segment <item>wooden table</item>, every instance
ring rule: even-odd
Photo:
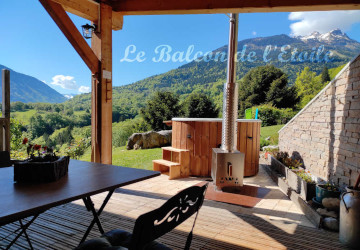
[[[26,233],[26,230],[38,215],[53,207],[71,202],[82,198],[88,210],[92,212],[94,218],[92,222],[89,226],[81,242],[85,240],[92,227],[96,223],[101,233],[104,233],[99,217],[115,189],[130,184],[154,177],[161,174],[158,172],[146,170],[129,168],[75,160],[70,160],[68,175],[58,181],[50,183],[34,184],[22,184],[14,183],[13,178],[13,167],[0,168],[0,198],[1,202],[0,211],[0,226],[13,222],[19,221],[22,229],[19,234],[8,247],[9,247],[24,233],[32,249],[31,243]],[[98,211],[96,211],[90,197],[94,195],[105,191],[109,192],[102,205]],[[23,224],[21,220],[32,215],[33,217],[28,223]]]

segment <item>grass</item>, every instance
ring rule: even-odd
[[[125,146],[121,147],[113,148],[112,164],[115,165],[134,168],[145,169],[152,170],[152,160],[157,159],[162,159],[162,149],[160,148],[149,149],[131,150],[126,150]],[[261,127],[261,139],[266,139],[264,138],[270,137],[271,144],[278,144],[278,131],[285,125],[273,125],[275,126]],[[81,158],[80,156],[80,160],[86,161],[90,161],[91,157],[91,149],[89,148]]]
[[[260,136],[261,134],[260,139],[266,140],[265,139],[269,137],[270,137],[270,143],[273,145],[277,145],[278,143],[278,137],[279,139],[278,131],[285,125],[275,125],[273,126],[261,127]]]
[[[149,149],[131,150],[126,150],[125,146],[121,147],[113,148],[112,164],[121,166],[135,168],[152,170],[152,160],[157,159],[162,159],[162,149],[160,148]],[[91,157],[91,152],[89,148],[85,153],[79,160],[90,161]]]
[[[37,113],[42,113],[38,111],[35,110],[35,109],[31,109],[26,111],[21,111],[11,112],[11,117],[13,117],[22,122],[23,125],[29,125],[30,123],[30,119],[33,115]]]

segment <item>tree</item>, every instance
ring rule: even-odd
[[[184,103],[184,108],[185,108],[184,112],[186,117],[197,118],[217,118],[219,113],[219,111],[216,107],[215,105],[209,97],[203,93],[193,93],[188,96]]]
[[[28,131],[31,133],[33,139],[34,138],[39,137],[43,135],[45,133],[51,134],[53,130],[49,128],[41,115],[37,114],[36,114],[30,118],[30,122]]]
[[[300,108],[303,108],[318,92],[322,89],[324,85],[321,81],[320,77],[316,76],[315,72],[310,71],[309,67],[305,67],[304,70],[297,74],[297,77],[295,83],[295,87],[297,88],[298,96],[300,99]]]
[[[10,121],[10,135],[11,133],[10,144],[11,150],[18,150],[22,144],[22,139],[23,141],[22,135],[22,131],[23,127],[21,123],[17,120],[13,118],[11,118]]]
[[[278,108],[294,108],[294,107],[298,100],[295,89],[288,86],[288,76],[281,70],[272,65],[268,65],[264,66],[260,66],[252,69],[241,79],[239,86],[239,110],[240,114],[244,114],[245,109],[250,107],[268,103]]]
[[[322,71],[321,76],[321,81],[323,84],[329,82],[331,80],[330,77],[329,72],[327,67],[325,66]]]
[[[163,121],[170,120],[174,117],[180,116],[182,114],[180,105],[179,104],[179,97],[168,91],[161,92],[157,91],[147,102],[146,107],[141,109],[141,114],[146,122],[150,125],[153,130],[158,131],[167,128]]]
[[[288,87],[287,82],[287,76],[286,75],[282,75],[281,77],[277,79],[272,82],[268,91],[266,94],[266,100],[268,104],[270,104],[275,107],[280,108],[284,108],[293,107],[298,103],[300,98],[297,96],[297,92],[295,86]]]

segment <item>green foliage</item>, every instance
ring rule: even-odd
[[[150,100],[148,100],[145,108],[141,109],[141,114],[145,121],[150,125],[153,130],[157,131],[161,130],[166,129],[166,125],[162,121],[170,120],[174,117],[182,116],[181,108],[179,104],[179,97],[171,92],[167,91],[162,92],[158,91],[154,95]]]
[[[129,119],[125,121],[117,123],[113,123],[112,131],[113,135],[112,137],[113,139],[112,144],[114,147],[118,147],[126,145],[128,138],[134,133],[138,133],[145,132],[151,130],[150,126],[147,124],[145,122],[142,118],[138,117],[134,119]]]
[[[309,67],[305,67],[301,72],[297,74],[297,77],[295,83],[298,92],[298,96],[300,99],[300,104],[299,108],[303,108],[311,99],[317,95],[324,86],[324,85],[321,81],[321,76],[316,76],[316,73],[311,71]]]
[[[321,74],[321,81],[324,85],[325,84],[331,80],[330,77],[329,72],[327,67],[325,66],[322,71]]]
[[[187,98],[184,103],[183,108],[184,106],[184,112],[186,117],[197,118],[217,118],[219,113],[218,109],[212,101],[206,94],[202,93],[191,93]]]
[[[260,149],[261,149],[265,146],[269,146],[271,144],[270,141],[263,138],[260,138]]]
[[[50,146],[56,146],[56,145],[60,146],[64,144],[68,144],[71,143],[74,138],[73,137],[71,133],[71,127],[67,127],[55,131],[49,138],[50,142]],[[44,139],[46,142],[45,138]],[[48,142],[47,144],[49,145]]]
[[[338,73],[346,66],[346,64],[342,64],[344,65],[341,65],[335,68],[330,68],[329,71],[330,78],[331,80],[335,78]]]
[[[295,173],[301,178],[308,183],[315,183],[315,182],[312,178],[310,173],[303,170],[300,170]]]
[[[125,120],[134,118],[135,116],[135,115],[127,110],[120,106],[113,106],[112,117],[112,121],[115,122],[125,121]]]
[[[298,100],[296,90],[292,87],[288,87],[287,76],[284,72],[272,65],[267,65],[265,66],[260,66],[252,69],[244,76],[239,85],[239,111],[242,117],[244,112],[244,110],[253,106],[264,104],[270,104],[278,108],[293,108]]]
[[[22,124],[18,120],[11,118],[10,121],[10,132],[11,136],[10,141],[10,146],[11,150],[17,150],[21,147],[23,138],[22,137],[22,132],[23,128]]]
[[[65,148],[64,153],[68,156],[74,159],[79,159],[79,157],[83,155],[87,148],[88,149],[90,147],[91,143],[91,138],[89,137],[90,138],[85,138],[72,142],[69,146]]]
[[[31,139],[42,136],[44,133],[51,134],[52,132],[51,130],[49,133],[48,128],[48,126],[42,116],[38,114],[36,114],[30,118],[30,124],[28,128],[28,130],[31,135]]]
[[[265,105],[257,106],[253,107],[252,110],[253,118],[255,118],[255,110],[258,109],[258,117],[262,122],[262,126],[268,126],[287,123],[296,113],[296,112],[289,108],[285,109],[280,109],[273,106],[269,104],[263,104]]]
[[[24,103],[19,101],[15,102],[12,102],[10,105],[10,111],[12,112],[21,111],[25,111],[30,108],[30,105]]]

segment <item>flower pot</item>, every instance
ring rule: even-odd
[[[67,155],[51,162],[35,162],[26,160],[21,162],[14,163],[14,181],[18,183],[26,183],[31,182],[35,183],[50,182],[57,181],[68,173],[68,167],[70,159]]]
[[[342,192],[338,191],[329,190],[323,185],[317,184],[316,187],[316,199],[319,203],[323,204],[322,203],[323,198],[339,198],[341,193]]]

